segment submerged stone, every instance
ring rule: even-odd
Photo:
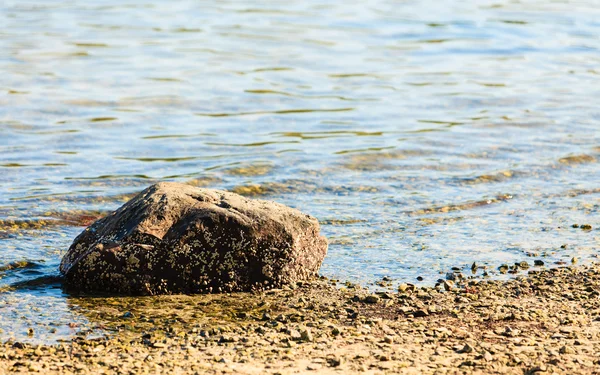
[[[150,186],[111,214],[95,222],[76,238],[61,262],[60,270],[65,276],[66,288],[73,290],[110,292],[124,294],[144,294],[195,293],[245,291],[275,287],[312,278],[316,275],[327,251],[327,240],[319,234],[320,228],[317,219],[292,208],[270,201],[248,199],[230,192],[199,188],[177,183],[164,182]]]

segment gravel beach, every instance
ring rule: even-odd
[[[32,345],[19,342],[5,342],[0,347],[0,373],[25,372],[94,374],[107,373],[134,374],[156,373],[189,374],[276,374],[317,373],[321,374],[376,373],[444,374],[449,373],[514,374],[541,374],[548,373],[585,374],[600,373],[600,264],[528,271],[528,275],[507,281],[466,281],[462,283],[441,282],[437,287],[419,288],[409,284],[401,284],[397,291],[373,293],[364,288],[350,284],[341,285],[325,279],[267,292],[214,295],[139,297],[83,297],[73,298],[89,320],[109,335],[92,339],[82,337],[55,345]]]

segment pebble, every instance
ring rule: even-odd
[[[342,358],[338,356],[331,356],[333,357],[328,357],[326,361],[327,361],[328,366],[333,367],[339,367],[343,362]]]
[[[541,365],[537,365],[530,368],[527,373],[530,374],[534,374],[540,372],[546,372],[547,370],[547,366],[543,364],[539,364]]]
[[[262,319],[263,321],[267,321],[272,320],[272,318],[270,314],[266,312],[264,314],[263,312]]]
[[[569,346],[565,345],[559,349],[559,353],[562,354],[575,354],[576,352],[574,349]]]
[[[565,334],[570,334],[574,332],[575,330],[573,326],[562,326],[559,328],[559,332]]]
[[[450,280],[445,280],[443,283],[444,289],[447,291],[451,291],[453,289],[454,283]]]
[[[286,321],[287,323],[287,319],[285,315],[281,314],[279,314],[275,319],[276,321],[285,323]]]
[[[219,340],[219,343],[232,343],[237,341],[237,338],[232,336],[226,335],[222,335]]]
[[[390,293],[386,292],[383,292],[379,293],[379,295],[381,299],[385,299],[389,300],[394,298],[393,297]]]
[[[302,339],[302,335],[301,334],[298,330],[294,329],[292,329],[287,332],[292,340],[298,341]]]
[[[310,329],[309,330],[308,328],[301,331],[301,338],[303,341],[312,342],[314,339]]]

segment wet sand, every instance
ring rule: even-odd
[[[106,298],[75,298],[71,301],[80,307],[90,321],[112,333],[109,337],[93,339],[77,338],[73,341],[49,346],[34,346],[17,342],[8,342],[0,346],[0,372],[85,373],[278,374],[309,373],[412,373],[416,374],[453,373],[540,374],[547,373],[585,374],[599,373],[600,364],[600,264],[536,271],[509,281],[466,281],[463,285],[441,284],[436,288],[414,288],[410,285],[401,285],[402,291],[373,294],[363,288],[349,284],[341,287],[326,278],[284,289],[251,294]]]

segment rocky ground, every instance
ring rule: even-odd
[[[528,276],[509,281],[467,281],[462,284],[445,282],[434,288],[417,288],[408,284],[401,285],[398,291],[372,294],[366,289],[348,284],[341,287],[328,280],[323,279],[280,290],[249,294],[108,298],[75,298],[74,302],[96,327],[112,333],[107,337],[93,339],[83,338],[86,332],[72,342],[49,346],[34,346],[17,342],[8,342],[0,346],[0,372],[91,373],[274,374],[311,373],[398,373],[431,374],[460,373],[535,374],[554,373],[577,374],[600,373],[600,265],[530,271]]]

